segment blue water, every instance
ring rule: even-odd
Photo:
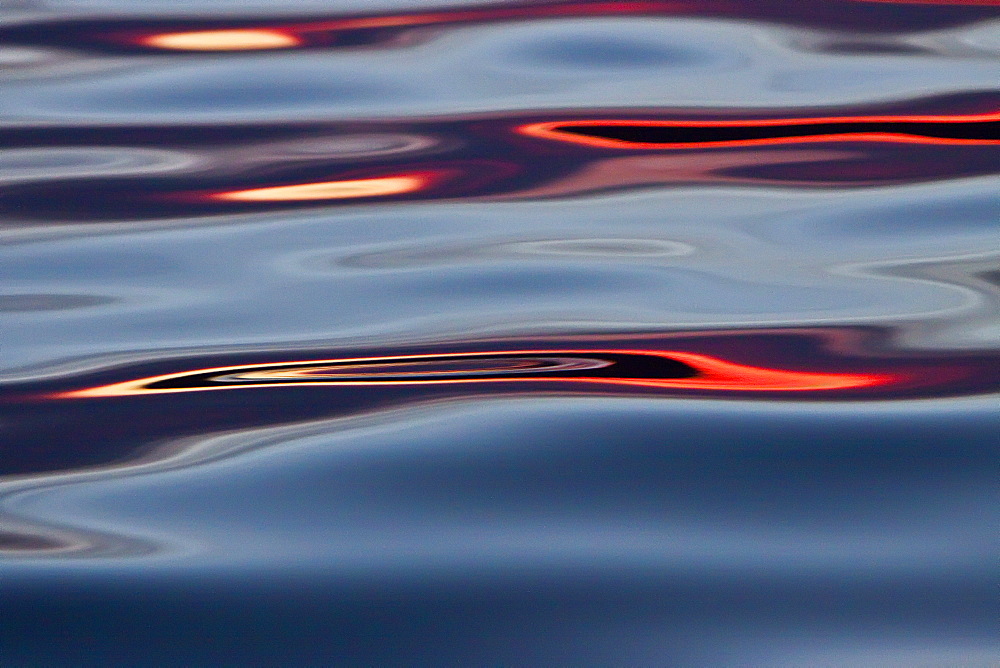
[[[1000,8],[989,3],[750,0],[639,3],[353,0],[254,3],[28,0],[0,5],[0,665],[368,665],[988,666],[997,664],[997,475],[1000,462],[1000,131]]]

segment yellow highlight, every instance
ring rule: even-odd
[[[425,178],[413,176],[397,176],[366,179],[324,182],[263,188],[219,193],[212,198],[233,201],[297,201],[341,199],[393,195],[416,191],[425,185]]]
[[[149,36],[143,40],[144,44],[159,48],[178,50],[207,51],[226,51],[288,48],[301,45],[301,40],[294,36],[280,31],[264,29],[233,29],[227,30],[169,33]]]

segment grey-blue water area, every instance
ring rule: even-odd
[[[1000,90],[1000,6],[982,1],[833,0],[509,1],[123,2],[119,0],[24,0],[0,6],[0,665],[352,665],[985,666],[997,664],[997,475],[1000,462]]]

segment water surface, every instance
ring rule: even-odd
[[[410,0],[245,3],[30,0],[0,7],[0,620],[0,661],[6,665],[958,665],[996,664],[996,486],[1000,424],[1000,198],[999,9],[990,1],[791,0],[466,2],[460,5]]]

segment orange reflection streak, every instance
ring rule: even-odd
[[[643,0],[638,2],[569,3],[543,4],[523,6],[498,7],[396,15],[373,16],[331,20],[299,25],[294,28],[303,32],[431,25],[524,19],[613,15],[622,14],[648,14],[660,12],[674,12],[692,8],[692,3],[666,0]]]
[[[538,138],[568,142],[599,148],[630,149],[695,149],[707,147],[733,147],[838,141],[856,141],[959,145],[1000,145],[1000,138],[985,139],[947,138],[908,133],[902,129],[898,132],[841,132],[825,134],[807,134],[798,136],[680,142],[645,142],[580,135],[563,129],[570,127],[655,127],[684,129],[717,128],[750,128],[773,127],[789,128],[826,124],[865,124],[890,123],[902,125],[913,124],[987,123],[1000,121],[1000,111],[985,114],[925,116],[920,115],[793,118],[779,119],[715,120],[652,120],[594,119],[542,122],[523,125],[516,128],[519,133]]]
[[[274,29],[226,29],[220,30],[164,33],[147,36],[140,39],[139,44],[162,49],[196,51],[225,51],[258,50],[292,48],[303,45],[303,40],[291,33]]]
[[[701,354],[669,351],[612,350],[530,350],[520,351],[458,353],[446,355],[413,355],[271,363],[248,366],[225,366],[149,377],[78,390],[56,393],[48,397],[59,399],[94,398],[149,394],[167,394],[267,387],[268,383],[225,383],[224,378],[218,385],[172,388],[152,388],[148,386],[191,376],[229,374],[240,372],[254,374],[270,369],[268,377],[278,380],[280,372],[275,368],[296,365],[285,378],[300,380],[303,376],[300,365],[312,367],[335,364],[374,365],[422,360],[452,359],[483,355],[524,356],[584,355],[591,357],[603,354],[649,356],[664,358],[686,364],[697,371],[697,376],[686,378],[663,378],[569,377],[547,378],[543,375],[468,379],[436,378],[430,379],[378,380],[379,374],[374,374],[372,379],[334,380],[295,382],[293,386],[430,385],[512,382],[563,382],[634,386],[664,389],[753,392],[821,391],[858,388],[889,384],[902,379],[896,375],[865,373],[853,374],[792,371],[744,365]]]
[[[311,183],[222,192],[209,195],[211,199],[230,201],[261,202],[296,201],[308,201],[359,198],[394,195],[413,192],[423,189],[429,185],[431,180],[428,175],[414,174],[386,177]]]

